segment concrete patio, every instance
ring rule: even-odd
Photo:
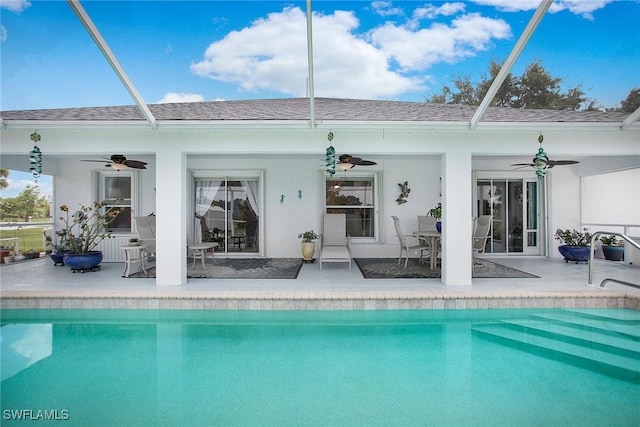
[[[122,278],[123,263],[103,263],[102,271],[90,273],[73,273],[66,267],[54,267],[50,259],[39,259],[0,267],[2,283],[0,290],[1,308],[126,308],[163,309],[432,309],[455,308],[584,307],[640,307],[640,289],[609,282],[603,290],[598,286],[606,277],[640,284],[640,267],[596,259],[593,268],[593,287],[587,286],[588,266],[584,264],[566,263],[558,258],[490,257],[492,261],[539,276],[538,278],[474,279],[472,286],[445,286],[437,279],[364,279],[356,266],[350,271],[343,265],[329,265],[320,272],[318,264],[304,264],[296,280],[191,279],[185,286],[157,286],[154,279]]]

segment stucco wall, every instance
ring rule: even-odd
[[[311,229],[321,232],[321,218],[324,200],[323,155],[288,155],[239,158],[235,156],[190,156],[187,169],[196,170],[201,174],[208,170],[214,171],[264,171],[265,197],[265,255],[271,257],[298,257],[300,253],[300,240],[296,237],[299,233]],[[398,215],[407,233],[417,229],[417,215],[424,214],[440,200],[440,161],[438,156],[367,156],[366,158],[378,162],[376,166],[355,168],[349,172],[337,171],[337,176],[348,177],[360,171],[381,172],[379,218],[381,222],[381,241],[377,243],[353,243],[354,256],[397,256],[398,242],[390,216]],[[411,191],[406,203],[399,205],[395,201],[401,192],[398,183],[408,181]],[[302,199],[297,198],[298,190],[302,191]],[[280,203],[280,195],[285,195],[284,203]]]

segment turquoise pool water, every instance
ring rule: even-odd
[[[640,425],[640,311],[613,309],[583,310],[463,310],[342,312],[86,310],[2,310],[1,425],[42,425],[40,418],[58,418],[61,425],[114,426],[172,425],[269,426],[472,426]],[[562,347],[576,347],[583,357],[559,352]],[[590,356],[607,360],[605,353],[613,354],[607,363],[589,361]]]

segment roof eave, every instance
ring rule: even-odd
[[[325,130],[337,129],[369,131],[383,130],[400,132],[451,131],[462,133],[501,131],[572,131],[581,130],[610,132],[615,131],[622,132],[622,122],[480,122],[475,129],[470,129],[468,121],[368,121],[318,120],[314,128]],[[208,120],[158,120],[158,131],[196,131],[209,130],[232,131],[310,131],[309,120],[222,120],[218,121]],[[150,130],[147,121],[141,120],[96,121],[79,120],[75,121],[43,120],[3,120],[3,130],[40,129],[77,131],[86,130]],[[640,131],[640,123],[636,122],[625,128],[625,131]]]

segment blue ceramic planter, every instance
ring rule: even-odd
[[[89,271],[95,271],[100,268],[100,264],[103,258],[103,253],[100,251],[93,251],[86,253],[66,253],[63,258],[64,264],[70,268],[74,272],[78,271],[82,272]]]
[[[442,224],[441,221],[437,221],[436,224],[436,228],[439,233],[441,233],[442,228]]]
[[[577,263],[582,262],[589,262],[589,246],[575,246],[559,245],[558,249],[560,253],[564,258],[565,262],[574,261]]]
[[[66,254],[66,252],[58,252],[50,254],[50,257],[54,263],[54,266],[60,265],[64,265],[64,257]]]
[[[603,244],[602,248],[603,254],[606,260],[615,261],[619,261],[623,260],[624,256],[624,246],[604,246]]]

